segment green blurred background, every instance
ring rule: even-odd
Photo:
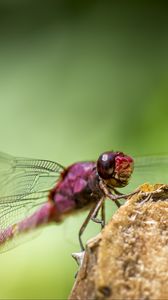
[[[110,149],[119,149],[131,154],[138,154],[166,152],[168,148],[167,130],[168,126],[168,43],[167,28],[168,22],[166,9],[161,2],[111,1],[32,1],[0,0],[0,126],[1,150],[16,155],[55,160],[65,165],[79,160],[96,159],[101,152]],[[0,299],[44,299],[49,298],[66,300],[73,284],[76,270],[75,262],[71,258],[70,253],[79,250],[76,234],[86,213],[68,219],[65,225],[51,226],[43,230],[40,236],[19,247],[0,256]],[[87,232],[90,237],[99,229],[92,224]]]

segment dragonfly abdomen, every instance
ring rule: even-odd
[[[23,233],[25,233],[37,228],[41,226],[49,223],[54,220],[54,221],[59,222],[59,216],[57,216],[55,209],[55,207],[51,201],[48,201],[38,210],[27,218],[0,231],[0,245],[1,245],[19,235]]]

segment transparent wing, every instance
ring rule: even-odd
[[[46,201],[48,194],[47,192],[38,192],[34,193],[31,193],[23,195],[22,194],[22,198],[18,195],[9,196],[1,197],[0,200],[0,231],[3,231],[10,226],[17,223],[22,220],[26,219],[36,211],[37,211],[39,207],[43,205]],[[32,226],[30,227],[33,227],[33,223]]]
[[[140,157],[134,157],[135,165],[134,171],[130,182],[130,186],[135,189],[137,186],[146,182],[153,184],[158,183],[168,184],[168,154],[165,154],[161,155],[156,155]]]
[[[48,192],[40,192],[36,193],[25,194],[22,198],[15,196],[8,196],[1,198],[0,207],[0,254],[14,248],[22,243],[26,242],[35,237],[40,233],[41,229],[37,225],[38,218],[36,217],[38,212],[46,203],[46,199],[48,195]],[[18,224],[23,221],[29,223],[28,230],[23,231],[18,234],[17,229]],[[45,225],[45,219],[44,222]],[[13,227],[14,224],[14,229]]]
[[[48,195],[50,189],[54,187],[57,181],[60,177],[61,172],[65,169],[57,163],[51,161],[43,160],[39,160],[24,158],[13,157],[4,153],[0,153],[0,244],[3,242],[5,233],[8,237],[8,231],[12,225],[17,223],[22,220],[30,216],[40,208],[42,204],[46,202]],[[37,226],[35,224],[31,224],[31,229]]]
[[[21,197],[26,194],[29,193],[43,191],[51,189],[53,187],[60,176],[60,173],[65,169],[61,165],[55,162],[44,160],[33,159],[14,157],[0,152],[0,198],[5,196],[16,195]]]

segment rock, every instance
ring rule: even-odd
[[[98,236],[88,242],[83,262],[68,300],[87,300],[91,299],[102,300],[106,299],[135,300],[139,299],[143,300],[158,299],[168,299],[168,204],[168,185],[155,184],[154,186],[145,184],[140,187],[139,192],[128,199],[124,205],[119,208],[110,221]]]

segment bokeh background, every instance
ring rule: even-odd
[[[131,154],[139,154],[168,152],[168,141],[167,137],[168,123],[168,43],[167,28],[168,22],[166,9],[160,0],[156,2],[140,1],[77,1],[73,0],[39,1],[0,0],[0,128],[1,150],[14,155],[55,160],[64,165],[80,160],[96,159],[101,152],[110,149],[118,149]],[[86,214],[82,213],[76,216],[71,217],[62,225],[57,226],[53,225],[42,231],[40,236],[0,256],[0,299],[67,299],[74,281],[74,275],[77,268],[70,255],[73,252],[79,250],[76,233]],[[93,224],[88,227],[87,236],[92,236],[99,229]],[[110,214],[114,207],[109,206]]]

